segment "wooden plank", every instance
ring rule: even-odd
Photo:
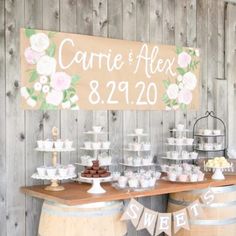
[[[152,147],[151,154],[154,158],[154,160],[159,162],[158,157],[160,157],[163,153],[163,121],[162,112],[160,111],[151,111],[150,114],[150,139]],[[153,43],[162,43],[163,33],[163,19],[162,4],[162,0],[150,0],[150,42]],[[166,204],[165,202],[166,196],[155,196],[151,197],[151,209],[156,210],[162,211],[163,208],[165,208]]]
[[[7,233],[7,229],[6,224],[7,222],[6,217],[7,213],[6,204],[6,188],[7,184],[6,167],[6,82],[5,77],[6,73],[5,68],[6,65],[5,60],[5,26],[4,24],[5,20],[4,15],[5,6],[4,1],[0,1],[0,105],[1,109],[0,118],[0,171],[1,175],[0,184],[0,198],[2,199],[0,202],[0,219],[1,231],[2,235],[6,235]]]
[[[43,28],[46,30],[50,30],[59,31],[59,0],[54,0],[46,1],[48,0],[43,0]],[[44,119],[43,123],[44,131],[44,139],[51,138],[51,129],[55,126],[60,129],[60,111],[48,111],[44,112]],[[51,154],[45,153],[44,156],[44,161],[46,165],[51,165]]]
[[[235,79],[236,69],[235,65],[236,61],[236,33],[235,29],[236,21],[236,16],[235,14],[236,6],[232,4],[228,3],[227,7],[226,30],[225,28],[226,36],[226,61],[225,68],[228,87],[227,92],[228,90],[228,138],[229,148],[235,148],[236,138],[235,132],[236,128],[236,124],[235,120],[236,114],[236,77]]]
[[[66,191],[54,192],[45,190],[45,185],[41,186],[23,187],[21,189],[22,192],[38,198],[49,200],[59,203],[70,205],[86,204],[88,203],[108,201],[121,200],[149,196],[153,196],[165,194],[178,192],[189,191],[208,188],[209,186],[214,187],[226,186],[231,185],[236,185],[236,176],[232,176],[228,175],[225,180],[212,180],[210,175],[208,176],[206,181],[202,182],[186,184],[169,182],[167,181],[159,180],[155,188],[151,190],[147,191],[133,191],[135,192],[117,190],[108,183],[102,184],[107,193],[100,195],[92,195],[86,192],[91,186],[90,184],[66,183],[62,185],[66,188]]]
[[[123,111],[109,111],[108,115],[109,131],[109,139],[111,142],[111,151],[110,153],[112,157],[112,163],[115,165],[111,167],[112,172],[113,171],[120,171],[121,167],[119,163],[123,155]],[[108,3],[108,36],[112,38],[122,39],[123,35],[123,31],[122,10],[122,0],[109,0]]]
[[[92,22],[93,15],[93,11],[92,13],[93,7],[93,1],[91,0],[78,0],[77,3],[77,25],[76,23],[77,29],[77,33],[91,35],[93,34],[93,20]],[[86,130],[90,130],[92,126],[93,122],[93,112],[91,111],[79,111],[78,114],[78,124],[77,128],[78,132],[77,142],[78,152],[78,158],[82,155],[84,155],[84,151],[81,151],[79,148],[84,145],[83,144],[84,140],[89,137],[85,137],[83,132]],[[82,170],[81,166],[78,170]]]
[[[97,36],[106,37],[107,37],[108,33],[108,25],[107,0],[93,0],[93,35]],[[108,112],[104,110],[102,111],[94,111],[93,114],[93,125],[101,125],[104,129],[109,131],[108,128]],[[106,137],[102,136],[104,137],[99,137],[101,141],[107,139],[107,137]]]
[[[201,59],[201,70],[200,74],[201,82],[201,90],[200,88],[201,97],[200,108],[198,112],[198,117],[204,115],[207,109],[208,109],[207,102],[207,82],[208,72],[207,74],[208,69],[207,64],[208,66],[207,59],[208,61],[207,47],[208,35],[208,31],[206,22],[208,22],[208,16],[207,1],[203,0],[198,0],[197,3],[197,20],[197,47],[201,49],[200,51]],[[207,127],[207,124],[203,123],[200,128],[203,128]]]
[[[187,44],[187,0],[175,0],[175,44],[179,46],[186,46]],[[185,111],[177,110],[175,113],[175,124],[181,123],[182,125],[183,123],[186,126],[187,119],[186,121],[186,113]]]
[[[150,11],[149,7],[150,1],[144,0],[137,0],[136,3],[136,40],[139,41],[145,42],[149,42],[149,20],[150,22],[149,15]],[[150,133],[150,112],[148,111],[137,111],[137,127],[145,129],[144,130],[144,132]],[[146,197],[144,198],[139,198],[138,201],[143,205],[146,207],[151,208],[151,197]],[[148,231],[144,229],[139,231],[138,230],[137,236],[142,236],[149,235]],[[147,138],[150,140],[150,137]]]
[[[26,147],[26,185],[40,184],[44,183],[42,181],[34,180],[30,177],[35,171],[37,167],[43,165],[44,161],[43,154],[35,151],[34,149],[36,145],[37,140],[43,139],[43,128],[42,124],[43,112],[41,111],[26,111],[25,118]],[[42,201],[37,199],[26,196],[26,223],[25,227],[26,235],[32,236],[37,235],[39,219],[42,205]],[[42,0],[33,1],[25,0],[25,26],[31,28],[42,28]]]
[[[6,226],[7,228],[7,235],[17,236],[15,235],[25,235],[25,196],[18,191],[20,186],[25,185],[25,127],[24,112],[20,107],[20,98],[19,75],[20,71],[19,58],[19,30],[24,24],[24,1],[13,1],[5,0],[5,23],[7,27],[5,30],[6,44],[6,92],[7,96],[6,101],[6,118],[7,116],[6,125],[6,169],[7,177],[6,200],[7,213],[5,216],[7,220]]]
[[[197,32],[196,28],[197,24],[196,11],[196,0],[190,0],[188,1],[187,2],[187,46],[190,47],[196,47],[197,45]],[[197,112],[195,111],[187,111],[187,128],[191,130],[192,130],[197,117]]]
[[[134,0],[123,0],[123,39],[131,40],[135,40],[136,38],[136,1]],[[123,147],[127,145],[127,143],[131,141],[127,136],[128,133],[132,132],[135,128],[137,124],[136,123],[136,112],[134,111],[124,111],[123,114],[123,137],[124,135],[123,142]],[[136,230],[133,226],[132,223],[128,222],[127,224],[128,228],[128,232],[127,235],[130,236],[136,236],[137,234]],[[123,158],[126,158],[127,153],[124,153]],[[126,200],[126,204],[128,203]]]
[[[216,0],[208,0],[208,62],[207,60],[208,76],[207,84],[208,90],[208,98],[207,96],[208,102],[208,110],[213,110],[216,106],[215,102],[216,100],[216,94],[214,94],[214,81],[218,76],[218,68],[217,70],[218,62],[218,27],[218,4],[214,1]],[[209,119],[208,125],[210,128],[214,128],[214,121],[213,119]]]
[[[78,113],[77,111],[67,110],[62,110],[61,113],[60,125],[61,127],[61,136],[63,140],[68,139],[73,141],[73,146],[77,149],[78,149],[77,145],[78,129],[74,128],[78,126]],[[76,18],[76,1],[66,0],[60,0],[60,31],[65,32],[74,33],[77,31]],[[62,153],[61,156],[61,163],[66,164],[73,163],[77,162],[78,156],[78,152],[76,151],[77,152],[66,153]]]

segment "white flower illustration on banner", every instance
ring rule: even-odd
[[[46,101],[47,103],[52,105],[57,106],[62,102],[63,98],[63,92],[55,90],[51,90],[47,95],[46,97]]]
[[[49,39],[47,35],[43,33],[37,33],[33,35],[30,37],[30,41],[31,47],[34,51],[41,53],[39,52],[43,52],[48,48],[50,44]]]
[[[176,99],[178,96],[179,88],[177,84],[170,84],[167,89],[167,94],[170,99]]]
[[[193,73],[189,71],[188,73],[187,71],[187,73],[183,75],[183,84],[185,88],[190,90],[194,90],[197,84],[197,80],[195,74],[193,74]]]
[[[199,58],[199,50],[191,48],[185,49],[186,51],[181,47],[176,47],[176,52],[178,56],[178,66],[176,70],[178,74],[175,82],[168,80],[163,80],[163,84],[166,91],[163,96],[162,99],[164,103],[167,110],[175,110],[179,109],[186,110],[187,106],[191,104],[193,97],[192,93],[197,86],[197,81],[196,77],[195,72],[199,63],[198,56]]]
[[[181,52],[178,56],[178,65],[183,68],[185,68],[189,65],[191,61],[191,57],[188,53],[184,52]]]
[[[52,32],[44,33],[37,32],[33,29],[25,29],[25,35],[29,40],[29,44],[26,48],[24,52],[25,59],[28,64],[32,65],[32,69],[28,70],[29,78],[27,87],[22,87],[20,91],[22,97],[26,100],[26,104],[31,107],[35,107],[39,108],[43,110],[60,108],[65,109],[71,109],[75,110],[79,109],[78,102],[78,96],[77,85],[80,79],[78,75],[69,75],[63,71],[57,71],[57,63],[55,57],[56,48],[56,44],[53,42],[53,38],[56,33]]]
[[[37,73],[41,75],[48,76],[53,74],[54,72],[55,74],[56,66],[56,62],[55,58],[50,57],[46,55],[42,57],[41,57],[37,63],[36,68]]]

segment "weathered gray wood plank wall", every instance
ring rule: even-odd
[[[152,155],[156,157],[163,152],[163,145],[165,138],[169,135],[168,131],[175,123],[183,122],[191,129],[197,116],[203,114],[208,109],[216,111],[218,115],[228,122],[229,132],[229,142],[232,146],[236,138],[234,131],[236,125],[235,118],[236,101],[235,96],[235,64],[236,60],[235,51],[235,17],[236,7],[231,3],[225,12],[226,3],[222,0],[88,0],[0,0],[0,175],[0,236],[31,236],[36,235],[41,205],[41,201],[25,196],[19,192],[19,187],[39,183],[30,178],[36,167],[50,162],[49,156],[36,153],[34,147],[37,139],[47,138],[53,125],[57,125],[61,131],[61,137],[75,140],[77,151],[69,156],[65,154],[61,155],[61,163],[72,163],[76,161],[81,153],[79,148],[85,139],[83,131],[88,129],[94,124],[101,124],[109,130],[109,134],[113,147],[112,153],[116,163],[123,155],[123,147],[126,141],[126,134],[137,126],[144,127],[150,134],[150,139],[152,143]],[[201,49],[202,62],[201,71],[201,107],[199,112],[173,112],[147,111],[143,112],[127,111],[101,111],[97,112],[87,111],[72,112],[66,111],[52,111],[48,112],[36,111],[24,111],[20,109],[19,88],[20,83],[19,70],[19,27],[28,27],[124,39],[197,47]],[[166,197],[154,197],[139,199],[143,204],[155,210],[164,210],[166,205]],[[137,232],[130,224],[128,236],[143,235],[149,235],[144,231]],[[215,123],[209,122],[208,126],[213,127]],[[226,46],[226,63],[225,60],[225,44]],[[227,20],[225,25],[226,12]],[[226,38],[224,32],[227,32]]]

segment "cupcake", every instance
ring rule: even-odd
[[[198,180],[198,175],[196,174],[192,174],[190,175],[189,175],[191,183],[192,182],[197,182]]]
[[[188,178],[188,175],[186,174],[181,174],[181,176],[180,174],[178,178],[179,180],[179,181],[183,182],[187,182]]]
[[[168,175],[168,179],[171,181],[176,181],[177,176],[175,172],[169,172]]]

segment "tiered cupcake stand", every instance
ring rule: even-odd
[[[188,129],[181,129],[175,128],[170,130],[171,131],[169,132],[173,134],[173,137],[170,139],[177,140],[175,141],[166,143],[167,149],[166,155],[161,157],[161,159],[167,160],[169,161],[173,161],[180,164],[181,163],[188,161],[192,161],[197,159],[197,153],[192,152],[194,144],[193,142],[193,139],[189,138],[186,137],[190,135],[188,135],[191,131]],[[192,142],[188,143],[184,142],[184,140],[192,140]],[[182,142],[175,142],[178,140],[182,140]],[[187,151],[191,148],[191,152]]]
[[[92,187],[86,192],[93,194],[101,194],[106,192],[106,191],[101,185],[102,182],[111,182],[112,180],[112,176],[95,178],[91,177],[82,177],[80,172],[78,175],[78,181],[80,182],[91,183],[92,185]],[[109,153],[110,147],[106,148],[102,147],[95,148],[91,147],[89,148],[85,147],[81,147],[80,149],[86,151],[92,151],[94,159],[98,160],[98,156],[101,151],[105,151]],[[96,131],[92,130],[94,131],[88,131],[84,133],[87,135],[92,135],[93,137],[93,142],[97,143],[98,141],[99,143],[98,137],[103,135],[107,135],[109,133],[101,131]],[[75,163],[86,168],[87,167],[91,167],[91,165],[80,162],[81,163]],[[112,163],[104,165],[99,165],[101,166],[109,168],[109,167],[111,164]]]
[[[51,181],[51,185],[47,186],[45,189],[45,190],[52,191],[60,191],[64,190],[64,187],[59,184],[59,181],[65,180],[72,179],[76,177],[76,174],[69,174],[64,176],[60,176],[59,174],[54,175],[56,176],[51,177],[45,174],[45,176],[39,175],[38,173],[34,173],[31,177],[34,179],[41,180],[49,180]],[[45,148],[37,148],[34,150],[41,152],[47,152],[52,153],[52,167],[56,168],[58,164],[58,153],[63,152],[71,152],[76,150],[73,148],[55,148],[55,145],[53,145],[53,147],[49,149]],[[52,138],[53,142],[56,142],[58,138],[59,134],[58,128],[54,127],[52,129]]]
[[[136,132],[126,135],[130,138],[135,138],[136,142],[134,144],[133,142],[134,148],[128,147],[124,148],[124,151],[129,154],[132,153],[133,162],[128,164],[127,157],[126,155],[125,158],[124,162],[119,163],[126,168],[136,168],[139,172],[140,168],[149,167],[151,167],[155,166],[155,164],[152,160],[148,163],[143,163],[141,157],[146,154],[150,154],[151,148],[151,147],[150,143],[146,145],[150,146],[146,148],[144,143],[142,147],[142,139],[149,136],[149,134],[147,133],[137,133]],[[141,159],[140,163],[135,164],[135,158],[140,159]],[[137,145],[137,148],[135,148],[135,145]],[[132,144],[131,142],[130,144]]]

